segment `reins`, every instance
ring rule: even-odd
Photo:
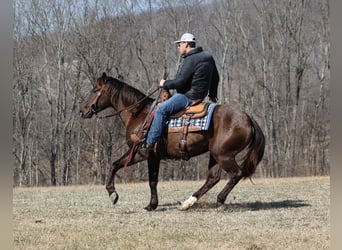
[[[119,115],[121,112],[126,111],[133,109],[133,108],[141,103],[151,96],[156,92],[157,92],[159,89],[161,93],[162,88],[158,87],[158,88],[154,90],[154,91],[147,95],[143,98],[141,99],[137,102],[129,106],[115,112],[114,113],[103,116],[97,116],[97,118],[102,119]],[[97,98],[102,94],[98,94],[98,96],[96,98],[97,101]],[[157,99],[159,99],[160,93],[159,94]]]
[[[130,150],[126,160],[124,164],[124,169],[126,169],[128,165],[134,157],[139,147],[140,141],[141,140],[144,138],[144,130],[148,130],[152,122],[154,115],[155,110],[157,105],[160,100],[160,97],[162,92],[162,88],[161,87],[157,88],[160,90],[158,94],[158,96],[156,100],[152,105],[149,112],[145,118],[144,122],[142,123],[137,132],[136,135],[136,136],[140,139],[135,142],[134,143]]]

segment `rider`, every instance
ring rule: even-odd
[[[180,40],[174,42],[178,45],[178,49],[183,59],[182,65],[175,78],[168,80],[160,80],[160,87],[166,90],[172,89],[176,89],[177,93],[164,102],[159,103],[155,112],[154,118],[146,138],[143,148],[147,148],[147,153],[153,150],[155,144],[158,140],[163,131],[167,117],[172,114],[176,113],[186,108],[194,102],[199,100],[203,100],[209,92],[209,99],[213,102],[217,102],[217,89],[219,80],[219,76],[215,62],[215,61],[210,53],[203,51],[202,47],[196,47],[196,41],[194,35],[189,33],[186,33],[181,36]]]

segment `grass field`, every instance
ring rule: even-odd
[[[83,186],[28,188],[14,188],[13,196],[14,249],[36,250],[47,249],[239,249],[330,249],[330,223],[329,216],[330,194],[330,177],[310,177],[306,178],[272,179],[253,179],[254,185],[248,179],[239,183],[228,197],[224,211],[215,209],[216,196],[223,187],[226,181],[222,180],[188,211],[177,211],[178,204],[186,199],[203,184],[203,182],[175,181],[159,183],[159,206],[155,212],[146,212],[143,208],[149,201],[149,190],[148,183],[126,184],[117,184],[117,190],[120,198],[116,206],[112,205],[103,186]]]

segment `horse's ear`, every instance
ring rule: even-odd
[[[102,78],[107,78],[107,74],[104,72],[103,71]]]

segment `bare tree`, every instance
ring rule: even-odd
[[[198,44],[214,55],[220,74],[219,98],[221,103],[229,103],[252,114],[261,125],[267,137],[265,156],[257,174],[261,176],[272,177],[319,174],[329,174],[328,146],[330,141],[329,132],[328,106],[330,70],[329,65],[329,1],[288,0],[279,2],[266,0],[232,1],[217,0],[213,1],[190,0],[164,1],[133,1],[91,0],[31,1],[15,0],[14,40],[15,48],[14,60],[13,109],[13,133],[15,165],[15,185],[60,185],[92,183],[104,183],[109,165],[125,151],[125,136],[118,118],[83,120],[78,116],[79,104],[102,72],[106,72],[147,93],[156,87],[164,72],[169,72],[170,77],[176,74],[181,58],[173,41],[186,31],[196,34]],[[163,162],[160,174],[163,179],[203,179],[207,170],[207,155],[186,162],[176,163],[171,161]],[[133,168],[129,168],[117,177],[122,181],[145,180],[148,176],[144,162]]]

